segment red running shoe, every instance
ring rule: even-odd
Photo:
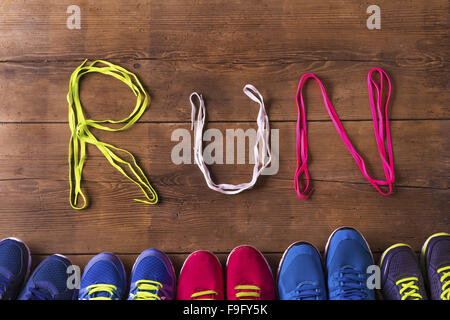
[[[227,261],[227,300],[275,300],[275,291],[272,271],[267,261],[262,254],[256,248],[249,246],[239,246],[232,250]]]
[[[215,255],[207,251],[196,251],[187,257],[180,272],[177,291],[177,300],[224,300],[224,281],[221,263]]]

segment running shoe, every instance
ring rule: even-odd
[[[368,288],[367,283],[368,275],[367,268],[374,264],[373,258],[367,242],[364,238],[357,230],[347,227],[336,229],[331,235],[325,249],[328,288],[329,300],[375,300],[374,290]]]
[[[239,246],[234,249],[228,257],[227,264],[227,284],[226,291],[228,300],[275,300],[275,292],[274,281],[271,269],[265,257],[256,248],[249,246]]]
[[[208,251],[196,251],[188,256],[183,265],[180,274],[178,282],[177,295],[177,300],[224,300],[224,284],[222,268],[221,264],[217,257]]]
[[[0,241],[0,300],[12,300],[16,298],[30,270],[31,260],[30,251],[24,243],[18,239],[14,238],[7,238]]]
[[[415,253],[409,245],[400,243],[391,246],[383,252],[380,262],[382,292],[385,300],[426,300],[427,298],[423,279],[418,260]]]
[[[70,287],[68,285],[69,276],[68,269],[72,264],[70,260],[66,257],[58,254],[49,256],[38,265],[28,280],[25,286],[19,295],[18,300],[72,300],[76,299],[78,292],[76,288]]]
[[[428,279],[429,292],[432,300],[450,300],[450,234],[446,233],[436,233],[427,239],[422,249],[422,255],[421,259],[425,277]]]
[[[278,295],[280,300],[327,300],[326,284],[322,262],[320,254],[314,246],[306,242],[296,242],[291,245],[284,253],[279,265],[277,278],[278,288]]]
[[[124,294],[126,286],[126,273],[122,263],[118,257],[111,253],[100,253],[91,259],[84,270],[81,280],[79,295],[79,300],[121,300]]]
[[[173,300],[175,293],[176,275],[172,264],[169,258],[162,252],[156,249],[147,249],[139,255],[132,269],[130,289],[128,300]]]

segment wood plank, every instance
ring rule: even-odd
[[[376,4],[381,7],[382,29],[371,31],[366,28],[367,8],[371,2],[357,0],[332,2],[308,0],[300,4],[291,0],[267,0],[256,3],[233,0],[211,2],[202,0],[130,1],[77,1],[82,11],[81,30],[69,30],[66,26],[67,8],[73,2],[56,0],[27,2],[23,1],[3,1],[0,6],[0,42],[0,60],[7,61],[79,59],[79,57],[177,59],[219,61],[227,63],[239,63],[243,60],[251,61],[272,60],[369,60],[400,61],[407,64],[414,64],[420,61],[437,61],[448,60],[448,1],[442,0],[416,1],[399,1],[379,0]]]
[[[322,249],[328,235],[335,228],[345,224],[355,226],[366,234],[375,251],[380,251],[393,242],[407,241],[417,248],[430,233],[449,230],[448,201],[448,150],[442,140],[443,132],[448,131],[448,121],[417,121],[417,127],[410,127],[411,122],[395,121],[393,125],[393,132],[399,182],[409,181],[429,183],[434,188],[398,187],[394,196],[382,197],[363,181],[351,159],[329,123],[311,123],[310,128],[312,162],[311,170],[315,179],[324,172],[335,172],[335,180],[346,176],[347,182],[313,181],[315,192],[309,201],[299,200],[292,188],[292,174],[295,163],[293,137],[294,127],[293,123],[279,123],[282,155],[291,155],[287,165],[282,160],[279,175],[262,177],[254,189],[235,196],[227,196],[208,190],[198,169],[193,165],[176,166],[170,163],[170,150],[167,146],[171,130],[187,124],[138,124],[128,132],[111,136],[118,137],[113,142],[133,152],[140,158],[161,196],[161,205],[148,206],[131,201],[139,194],[135,186],[122,180],[105,162],[98,153],[90,149],[85,175],[87,182],[84,186],[90,200],[89,211],[78,212],[69,209],[66,159],[67,141],[66,124],[43,125],[1,125],[1,145],[8,143],[9,148],[2,148],[1,163],[18,164],[10,170],[1,169],[3,177],[0,183],[0,233],[1,237],[16,236],[36,245],[35,252],[93,253],[105,250],[121,253],[140,252],[150,244],[169,252],[187,252],[201,248],[210,248],[219,252],[227,252],[237,245],[248,242],[266,252],[276,252],[297,240],[308,240]],[[214,165],[212,170],[218,181],[242,182],[248,179],[251,171],[249,166],[228,166]],[[371,137],[370,123],[348,121],[349,134],[364,152],[368,146],[363,141]],[[223,124],[218,128],[246,126]],[[376,160],[375,154],[367,152],[367,156]],[[417,128],[422,130],[422,135],[416,136]],[[426,145],[428,151],[421,153]],[[416,177],[422,174],[421,180]]]
[[[24,180],[28,179],[59,180],[62,188],[66,188],[68,172],[67,162],[69,131],[67,124],[2,124],[0,128],[0,171],[0,180]],[[393,121],[391,126],[397,186],[438,188],[443,190],[448,188],[449,153],[448,140],[443,140],[450,127],[450,120],[436,121]],[[127,149],[140,159],[143,167],[156,186],[163,185],[184,185],[207,188],[191,154],[191,164],[175,165],[172,161],[172,150],[181,140],[171,141],[172,133],[176,130],[183,130],[192,137],[188,124],[167,124],[144,123],[137,124],[125,132],[113,133],[95,132],[99,139]],[[310,171],[313,179],[318,180],[357,183],[362,184],[358,188],[365,189],[367,182],[360,172],[353,159],[338,135],[333,125],[328,122],[309,122],[308,133],[310,152]],[[296,164],[295,137],[295,123],[287,122],[272,122],[271,128],[279,130],[279,170],[277,175],[264,177],[269,182],[267,188],[272,189],[270,185],[274,179],[291,186]],[[363,121],[349,121],[344,124],[353,143],[365,160],[370,172],[378,178],[384,177],[376,146],[371,122]],[[84,176],[87,181],[117,182],[123,181],[123,177],[113,169],[95,147],[91,146],[88,149],[88,158]],[[226,165],[216,164],[210,169],[219,182],[239,183],[251,179],[251,165]],[[227,129],[247,129],[257,127],[252,123],[211,123],[206,127],[219,129],[225,138]],[[248,141],[246,142],[246,162],[248,164]],[[226,151],[226,144],[224,140],[223,155]],[[237,154],[236,143],[234,149]]]
[[[447,64],[424,63],[413,66],[404,66],[393,63],[351,62],[303,62],[287,64],[281,63],[259,63],[243,66],[231,66],[227,64],[195,64],[183,62],[139,61],[118,62],[137,74],[148,89],[152,99],[149,109],[144,114],[141,121],[190,121],[191,111],[189,96],[191,92],[198,91],[205,96],[209,121],[255,121],[258,107],[241,92],[246,83],[253,83],[263,94],[271,121],[298,119],[295,98],[299,77],[306,72],[316,73],[322,80],[339,115],[342,120],[371,120],[366,81],[367,72],[377,65],[389,73],[393,84],[392,99],[389,107],[390,119],[448,119],[450,115],[448,104],[450,93],[446,86],[450,79]],[[0,63],[0,122],[67,122],[68,107],[66,98],[70,74],[81,62],[43,64],[39,63]],[[83,77],[81,95],[86,115],[94,119],[121,119],[130,113],[135,104],[135,97],[125,85],[110,77],[94,74]],[[330,120],[325,108],[317,85],[310,82],[306,88],[307,116],[309,120]]]
[[[374,251],[381,251],[394,242],[408,242],[415,248],[420,246],[429,235],[436,232],[448,232],[450,224],[448,212],[448,191],[412,188],[400,188],[392,197],[381,197],[368,188],[362,191],[351,184],[319,182],[315,183],[317,191],[312,199],[304,202],[297,198],[290,185],[276,180],[271,182],[271,189],[262,187],[231,197],[208,191],[204,187],[178,186],[159,186],[158,190],[165,196],[159,206],[151,206],[135,203],[131,200],[137,193],[127,183],[90,183],[87,189],[91,202],[89,210],[80,212],[69,209],[66,197],[67,193],[58,182],[41,180],[0,183],[2,210],[0,217],[0,237],[14,236],[34,245],[34,252],[93,253],[103,251],[122,253],[139,252],[150,246],[169,252],[189,252],[203,248],[226,253],[239,244],[251,244],[266,252],[278,252],[294,241],[308,240],[322,250],[329,235],[334,229],[343,225],[354,226],[364,233]]]

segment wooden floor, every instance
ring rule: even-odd
[[[380,0],[375,2],[381,9],[381,30],[368,30],[366,9],[373,1],[262,0],[258,1],[154,0],[139,1],[117,0],[77,1],[81,9],[81,30],[68,30],[66,9],[73,1],[49,0],[45,1],[3,0],[0,4],[0,238],[11,236],[22,238],[30,247],[37,262],[53,252],[67,255],[82,266],[95,254],[105,250],[117,253],[129,268],[138,254],[146,248],[156,247],[170,254],[178,268],[188,253],[201,249],[213,251],[223,259],[232,248],[241,244],[251,244],[263,251],[275,268],[286,246],[297,240],[309,241],[322,250],[330,233],[339,226],[354,226],[364,234],[376,255],[394,242],[407,242],[418,252],[426,237],[435,232],[450,231],[449,206],[449,131],[450,127],[449,54],[449,3],[445,0],[400,1]],[[119,133],[95,132],[101,139],[130,151],[137,157],[161,197],[161,203],[155,207],[137,203],[131,200],[142,195],[135,185],[125,182],[96,149],[89,146],[83,185],[90,202],[89,209],[79,212],[71,209],[68,200],[68,109],[66,99],[70,74],[85,58],[110,60],[137,74],[152,97],[152,102],[140,121],[127,131]],[[257,106],[241,93],[246,82],[254,84],[265,98],[272,127],[280,131],[280,167],[277,175],[261,177],[254,189],[235,196],[226,196],[209,190],[197,165],[176,165],[171,162],[172,132],[177,128],[190,128],[189,94],[196,89],[207,98],[208,128],[229,129],[256,127]],[[322,103],[317,86],[308,84],[307,90],[310,166],[315,191],[310,200],[300,200],[295,193],[292,180],[296,164],[295,152],[296,88],[300,75],[312,71],[322,79],[351,140],[368,163],[371,172],[382,179],[383,175],[374,139],[366,83],[367,72],[374,67],[382,67],[390,76],[394,85],[390,111],[396,175],[395,194],[382,198],[364,179],[335,130]],[[87,113],[93,119],[121,119],[133,109],[135,99],[129,89],[116,80],[101,75],[90,75],[83,79],[81,96]],[[247,182],[251,175],[251,165],[214,165],[209,168],[218,182]]]

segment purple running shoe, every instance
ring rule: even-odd
[[[380,263],[381,273],[381,283],[383,296],[387,300],[426,300],[427,298],[424,282],[418,260],[415,253],[409,245],[400,243],[391,246],[387,249],[386,249],[382,255]]]
[[[446,233],[436,233],[427,239],[422,249],[421,259],[424,275],[428,280],[428,284],[431,300],[450,300],[450,234]]]

